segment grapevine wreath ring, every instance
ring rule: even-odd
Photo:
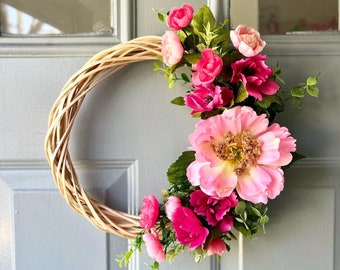
[[[155,36],[145,36],[122,43],[100,52],[94,56],[77,72],[73,75],[65,85],[51,110],[48,121],[48,129],[45,144],[45,152],[47,160],[51,168],[55,183],[61,194],[72,209],[89,220],[96,228],[106,232],[115,234],[124,238],[133,238],[140,233],[139,222],[139,216],[134,215],[112,209],[91,197],[87,193],[83,188],[79,180],[68,149],[71,131],[78,112],[87,94],[106,78],[122,69],[128,65],[133,63],[150,60],[156,60],[161,54],[161,37]]]

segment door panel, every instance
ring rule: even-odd
[[[0,213],[1,235],[8,236],[1,241],[1,256],[0,269],[116,269],[115,258],[113,254],[118,254],[124,252],[128,241],[111,234],[107,234],[96,229],[83,217],[77,214],[67,206],[64,199],[60,195],[51,178],[50,170],[46,163],[36,162],[12,162],[10,166],[2,163],[0,174],[0,201],[1,209]],[[102,161],[81,162],[75,166],[82,181],[83,187],[95,198],[104,202],[108,205],[114,205],[118,210],[135,212],[136,206],[138,169],[135,162],[127,160],[111,161]]]

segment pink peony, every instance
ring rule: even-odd
[[[235,193],[233,192],[230,196],[222,198],[210,196],[206,194],[201,190],[194,190],[190,195],[190,205],[194,208],[194,212],[198,215],[203,216],[206,218],[208,224],[214,226],[221,227],[223,232],[229,231],[234,223],[231,218],[231,225],[227,214],[232,208],[236,207],[238,201]],[[226,229],[230,227],[227,231]]]
[[[189,249],[192,250],[198,247],[202,247],[205,242],[207,237],[209,233],[209,230],[203,226],[199,219],[194,214],[191,209],[182,206],[182,207],[177,208],[173,215],[173,226],[175,231],[176,237],[179,242],[184,245],[189,245]]]
[[[234,47],[238,49],[240,53],[247,57],[251,57],[257,55],[262,51],[266,44],[266,42],[261,39],[260,36],[259,32],[254,29],[250,27],[247,27],[243,25],[239,25],[235,30],[231,30],[230,33],[230,37]]]
[[[162,244],[161,244],[156,231],[152,230],[151,233],[148,233],[143,235],[143,239],[145,242],[148,255],[159,263],[163,262],[166,258],[166,256],[163,249]]]
[[[265,115],[257,115],[255,111],[251,108],[246,106],[239,106],[225,111],[220,115],[203,120],[197,123],[195,131],[189,137],[192,150],[196,151],[195,155],[196,160],[187,167],[187,176],[190,182],[195,186],[200,185],[201,190],[211,196],[217,196],[223,198],[229,196],[236,189],[240,197],[254,203],[267,203],[268,199],[273,199],[282,191],[284,181],[283,172],[280,167],[287,165],[291,162],[292,158],[291,152],[294,152],[296,148],[295,139],[291,137],[287,129],[276,124],[268,127],[269,122]]]
[[[166,215],[172,222],[173,218],[173,215],[177,208],[182,206],[181,201],[178,197],[174,196],[170,196],[165,204],[165,209]]]
[[[179,38],[175,32],[170,31],[166,31],[164,35],[162,37],[162,48],[161,53],[163,58],[163,62],[168,66],[172,66],[176,64],[181,61],[184,51],[183,47]]]
[[[191,67],[195,71],[192,76],[192,83],[194,86],[205,85],[212,83],[216,77],[221,71],[223,66],[223,62],[221,58],[217,55],[216,55],[212,49],[204,49],[201,54],[202,58],[195,64]]]
[[[193,17],[194,9],[192,5],[188,4],[184,4],[179,8],[172,8],[170,11],[167,22],[169,27],[170,28],[174,30],[180,30],[185,27],[188,26],[191,22]]]
[[[226,251],[226,245],[222,239],[218,238],[214,239],[210,242],[210,244],[207,253],[208,256],[216,254],[220,256]]]
[[[142,203],[143,201],[143,204],[141,208],[140,221],[140,226],[146,230],[148,230],[152,228],[155,224],[159,215],[159,204],[157,199],[154,195],[150,195],[148,196],[143,198]]]
[[[231,81],[233,83],[241,81],[248,93],[250,95],[262,101],[262,94],[269,95],[277,94],[276,93],[279,89],[279,85],[275,82],[273,80],[269,80],[273,73],[272,69],[265,64],[266,56],[264,55],[258,55],[253,57],[245,59],[239,60],[232,64],[233,73]]]
[[[191,113],[193,114],[199,112],[211,111],[216,108],[219,108],[227,104],[232,100],[233,96],[233,91],[226,87],[215,86],[215,89],[206,86],[200,85],[195,88],[192,92],[184,97],[185,103],[187,106],[193,109]]]

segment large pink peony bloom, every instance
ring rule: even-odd
[[[266,42],[261,39],[260,36],[259,32],[252,28],[244,25],[239,25],[235,30],[231,30],[230,33],[230,37],[234,47],[238,49],[240,53],[247,57],[251,57],[256,55],[260,53],[262,51],[266,44]]]
[[[198,247],[203,247],[203,243],[204,244],[209,233],[209,230],[203,226],[199,219],[196,216],[191,209],[182,206],[182,207],[177,208],[173,215],[173,225],[175,232],[177,240],[183,245],[189,245],[189,249],[192,250]]]
[[[185,103],[188,107],[193,109],[191,113],[193,114],[199,112],[211,111],[216,108],[219,108],[227,104],[232,100],[233,96],[233,92],[227,87],[214,86],[215,88],[208,86],[199,85],[192,92],[188,94],[184,97]]]
[[[143,201],[143,204],[141,208],[140,221],[140,226],[146,230],[148,230],[152,228],[155,224],[159,215],[159,203],[157,199],[154,195],[150,195],[148,196],[143,198],[142,203]]]
[[[189,181],[195,186],[199,186],[207,194],[211,196],[227,197],[236,189],[240,197],[251,202],[256,203],[262,202],[267,204],[268,198],[273,199],[282,191],[284,181],[283,172],[280,167],[289,164],[292,159],[291,153],[296,150],[296,140],[290,136],[290,134],[286,128],[275,124],[268,127],[269,122],[265,115],[258,116],[252,108],[245,106],[239,106],[225,111],[220,115],[203,120],[197,123],[195,131],[188,137],[192,145],[191,149],[197,152],[195,153],[196,160],[187,167],[187,174]]]
[[[148,255],[159,263],[163,262],[166,258],[166,256],[163,249],[162,244],[161,244],[156,231],[152,229],[151,233],[147,233],[143,235],[143,239],[145,242]]]
[[[248,93],[250,95],[262,101],[262,94],[269,95],[277,94],[276,93],[279,89],[279,85],[274,81],[269,79],[273,74],[272,69],[265,64],[266,56],[264,55],[258,55],[253,57],[239,60],[232,64],[233,73],[231,81],[233,83],[241,81]]]
[[[192,76],[192,84],[195,86],[203,85],[207,85],[213,82],[216,77],[221,71],[223,66],[223,62],[221,58],[222,57],[217,56],[213,50],[208,48],[209,49],[204,49],[201,53],[202,58],[195,64],[191,67],[195,71]]]
[[[222,198],[207,195],[201,190],[194,190],[190,195],[190,205],[194,208],[194,212],[198,215],[203,216],[206,218],[208,224],[213,226],[217,226],[218,228],[222,228],[222,232],[230,231],[233,225],[233,220],[227,217],[228,212],[237,205],[238,201],[235,193],[233,192],[230,196]]]
[[[169,28],[173,29],[174,30],[180,30],[185,27],[189,25],[191,22],[193,17],[194,9],[192,5],[188,4],[183,4],[181,7],[177,8],[172,8],[169,13],[169,15],[167,21]]]
[[[175,32],[171,31],[166,31],[164,35],[162,37],[162,48],[161,52],[163,60],[164,63],[168,66],[172,66],[180,62],[182,58],[184,51],[184,49],[179,38]]]

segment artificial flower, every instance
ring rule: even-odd
[[[185,105],[192,109],[192,114],[199,112],[211,111],[216,108],[219,108],[227,104],[232,100],[233,96],[233,92],[227,87],[222,87],[216,84],[215,88],[211,88],[214,86],[207,85],[209,86],[199,85],[191,92],[184,97]]]
[[[223,62],[221,57],[215,54],[215,53],[212,49],[206,48],[208,49],[204,49],[201,53],[201,58],[197,63],[192,66],[192,70],[195,71],[192,76],[192,85],[196,86],[203,85],[201,84],[206,85],[212,83],[216,77],[221,71],[223,66]]]
[[[264,55],[256,55],[256,56],[249,58],[239,60],[232,64],[233,73],[232,77],[231,82],[235,83],[236,82],[241,81],[250,96],[252,96],[262,101],[262,95],[272,95],[276,94],[280,87],[276,82],[269,79],[273,74],[272,69],[265,64],[266,56]]]
[[[152,228],[155,224],[159,215],[159,203],[157,199],[154,195],[147,195],[149,196],[143,198],[143,204],[141,208],[140,221],[140,226],[146,230],[148,230]]]
[[[184,245],[189,245],[189,249],[192,250],[198,247],[202,247],[205,242],[207,237],[209,234],[209,230],[203,226],[201,222],[190,208],[182,206],[176,209],[173,215],[173,227],[175,231],[177,240]]]
[[[273,199],[281,192],[283,185],[283,172],[280,167],[288,164],[292,159],[290,151],[295,149],[295,139],[293,139],[287,130],[282,137],[278,134],[281,129],[279,125],[269,128],[269,121],[264,114],[258,116],[252,108],[245,106],[239,106],[224,111],[221,115],[215,116],[197,123],[195,131],[189,137],[190,142],[195,153],[196,160],[190,164],[187,170],[187,175],[190,182],[195,186],[200,185],[201,190],[211,196],[217,196],[223,198],[229,196],[235,189],[241,198],[256,203],[267,203],[268,198]],[[281,139],[283,142],[284,147],[280,147]]]
[[[177,208],[180,208],[178,207],[182,206],[181,201],[178,197],[174,196],[170,196],[165,204],[165,212],[167,217],[172,221],[173,219],[173,215]]]
[[[226,251],[226,246],[225,242],[221,239],[219,238],[215,238],[210,242],[209,247],[207,253],[208,256],[210,256],[214,254],[216,254],[220,256]]]
[[[147,233],[143,235],[143,239],[145,242],[148,255],[152,258],[159,263],[163,262],[166,258],[166,256],[164,252],[163,247],[159,240],[157,232],[155,230],[151,230],[151,233]]]
[[[266,42],[261,39],[260,36],[259,32],[252,28],[244,25],[238,25],[235,30],[231,30],[230,33],[230,37],[234,47],[238,49],[240,53],[247,57],[251,57],[257,55],[262,51],[266,44]]]
[[[230,196],[222,198],[207,195],[207,194],[200,190],[194,190],[190,195],[190,203],[194,210],[197,215],[205,217],[206,220],[209,225],[216,226],[219,222],[223,221],[223,219],[232,208],[236,207],[238,201],[235,193],[233,192]]]
[[[164,35],[162,37],[162,48],[161,52],[163,59],[164,63],[168,66],[172,66],[180,62],[184,52],[184,50],[179,38],[175,32],[171,31],[166,31]]]
[[[189,25],[191,23],[193,16],[194,9],[192,5],[188,4],[183,4],[181,7],[177,8],[173,8],[170,10],[167,22],[169,27],[170,28],[174,30],[180,30],[185,27]]]

